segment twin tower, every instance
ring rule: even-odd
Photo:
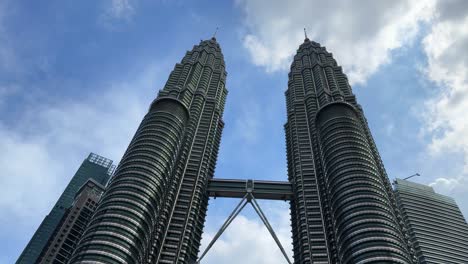
[[[223,126],[222,117],[227,93],[225,64],[219,43],[213,38],[194,46],[174,68],[165,86],[150,106],[128,147],[91,220],[69,263],[196,263],[198,255],[208,203]],[[289,182],[291,190],[290,202],[294,263],[321,263],[415,263],[414,253],[387,176],[362,110],[353,94],[345,74],[325,48],[306,38],[299,48],[292,64],[286,93],[287,121],[285,125]]]

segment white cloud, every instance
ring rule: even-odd
[[[131,0],[112,0],[110,5],[108,11],[109,14],[116,18],[125,19],[130,19],[132,15],[133,16],[134,12],[134,8],[130,1]]]
[[[439,170],[428,170],[427,178],[437,191],[455,197],[462,207],[468,209],[468,197],[462,194],[468,187],[468,120],[466,116],[468,109],[468,51],[468,2],[463,0],[441,1],[432,0],[422,1],[367,1],[356,3],[344,0],[330,1],[317,1],[299,0],[295,1],[239,0],[238,4],[244,11],[244,26],[245,32],[243,43],[248,52],[253,63],[264,68],[268,72],[288,69],[295,51],[304,38],[302,28],[307,27],[309,38],[320,43],[333,53],[336,60],[341,65],[352,83],[362,83],[383,65],[391,62],[391,52],[396,49],[409,46],[419,34],[423,34],[422,50],[427,56],[427,66],[424,72],[426,77],[436,84],[436,89],[432,91],[433,96],[425,102],[422,118],[422,132],[430,141],[427,146],[428,157],[424,152],[425,161],[421,168],[423,170],[441,162],[450,168],[445,171]],[[453,158],[456,153],[464,157],[464,168],[454,164],[448,164],[446,159],[449,154]],[[394,128],[390,125],[385,128],[390,135]],[[452,158],[451,162],[458,162]],[[425,31],[421,30],[423,24]]]
[[[461,184],[462,178],[442,178],[444,177],[435,179],[435,181],[429,184],[429,185],[445,192],[451,192]]]
[[[468,198],[466,194],[468,193],[468,176],[464,173],[460,173],[459,175],[453,176],[441,177],[437,178],[428,185],[433,187],[437,193],[444,194],[454,198],[462,213],[465,217],[468,217]]]
[[[440,175],[432,184],[438,191],[455,197],[461,206],[468,210],[468,198],[465,193],[468,189],[468,120],[466,116],[468,112],[468,16],[468,1],[440,1],[437,6],[437,15],[430,28],[428,35],[424,37],[423,46],[428,62],[425,71],[427,78],[437,84],[437,88],[434,92],[435,96],[425,102],[425,109],[422,120],[424,121],[423,133],[429,136],[430,140],[428,147],[428,152],[434,160],[438,160],[442,164],[446,163],[447,156],[457,154],[463,156],[464,166],[456,171],[447,170],[446,175]],[[450,163],[444,166],[451,167]]]
[[[4,128],[0,126],[0,148],[4,154],[0,156],[0,165],[2,168],[2,176],[0,179],[0,184],[5,187],[0,194],[0,209],[2,212],[1,216],[25,220],[35,216],[39,212],[43,212],[43,208],[50,208],[51,202],[47,195],[56,193],[56,189],[59,189],[58,180],[58,176],[63,172],[63,168],[53,161],[53,159],[44,146],[44,142],[36,141],[26,141],[20,137],[9,132]],[[33,197],[31,197],[31,193],[36,193]]]
[[[31,83],[28,78],[34,71],[49,74],[49,54],[24,59],[21,55],[21,45],[15,44],[14,34],[7,23],[10,15],[14,16],[19,9],[9,0],[0,2],[0,109],[8,115],[12,110],[16,120],[0,120],[0,145],[3,155],[0,155],[0,165],[2,169],[0,176],[0,185],[5,187],[0,194],[0,221],[18,224],[15,228],[35,226],[44,217],[56,200],[81,162],[91,150],[118,161],[142,116],[146,103],[142,104],[140,98],[135,95],[134,88],[152,87],[155,67],[151,66],[141,75],[127,83],[110,81],[104,84],[89,84],[89,90],[94,92],[84,99],[78,100],[71,98],[57,98],[52,94],[39,94],[45,91],[50,91],[51,87],[40,87],[40,83]],[[129,18],[131,7],[128,2],[113,1],[108,13],[117,18]],[[27,98],[28,105],[17,109],[5,109],[13,104],[9,100],[18,100],[25,103],[18,98]],[[76,81],[62,81],[54,78],[52,84],[70,89],[70,85],[76,85]]]
[[[240,263],[279,264],[287,263],[283,255],[270,234],[259,218],[250,217],[240,214],[231,224],[213,246],[204,258],[202,263],[215,263],[236,264]],[[289,211],[286,206],[269,206],[265,207],[262,203],[262,210],[264,210],[267,217],[282,245],[289,256],[292,261],[291,229],[290,224]],[[202,253],[217,231],[217,230],[213,232],[208,231],[204,234],[201,249]],[[219,227],[222,223],[211,223]],[[246,209],[251,206],[247,205]]]
[[[99,23],[104,27],[110,30],[117,30],[121,24],[125,24],[131,22],[133,17],[135,14],[135,0],[105,0],[103,12],[98,19]]]
[[[89,91],[96,91],[83,100],[61,98],[59,102],[49,103],[42,103],[38,99],[38,104],[29,106],[15,123],[8,127],[0,121],[0,148],[5,155],[0,155],[0,165],[2,169],[2,177],[0,177],[0,185],[6,187],[0,194],[0,202],[1,220],[17,221],[18,224],[32,225],[37,224],[50,209],[70,179],[81,162],[89,152],[95,152],[118,162],[146,111],[151,99],[155,95],[153,87],[158,68],[151,66],[138,77],[127,82],[110,82],[107,89],[100,87],[89,87]],[[134,92],[139,89],[139,93]]]
[[[434,2],[430,0],[426,1],[361,1],[358,5],[353,2],[344,0],[334,1],[318,1],[300,0],[296,1],[266,0],[259,0],[247,1],[241,0],[237,2],[244,10],[247,33],[244,39],[244,45],[249,52],[253,63],[263,67],[269,72],[288,69],[295,51],[304,39],[302,28],[307,27],[309,39],[320,42],[333,52],[339,64],[343,66],[345,72],[352,83],[362,83],[382,65],[390,61],[390,52],[407,44],[415,37],[421,22],[427,21],[432,17]]]
[[[453,21],[449,20],[441,21],[434,24],[429,34],[424,39],[423,43],[425,51],[428,57],[428,67],[426,73],[428,78],[438,84],[440,89],[439,94],[426,103],[426,107],[429,111],[425,116],[427,123],[428,132],[434,132],[438,135],[433,139],[430,149],[432,153],[436,154],[442,151],[463,151],[468,153],[468,122],[466,115],[468,108],[466,101],[468,93],[468,52],[466,48],[468,45],[468,15],[462,20],[457,20]]]

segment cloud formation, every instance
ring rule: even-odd
[[[468,2],[461,0],[454,1],[440,1],[437,6],[436,16],[427,35],[423,40],[423,47],[428,60],[425,74],[429,80],[433,81],[437,86],[434,97],[426,101],[425,108],[423,132],[430,135],[431,140],[428,146],[429,154],[443,162],[448,154],[458,153],[463,156],[464,165],[463,169],[456,171],[454,175],[441,175],[431,184],[437,189],[455,196],[458,202],[468,209],[468,199],[465,192],[468,191],[468,120],[465,116],[468,112],[468,51],[466,47],[468,47]]]
[[[245,1],[241,0],[238,3],[244,11],[246,33],[243,44],[249,53],[253,63],[264,68],[269,72],[288,69],[290,65],[292,56],[304,38],[302,30],[306,26],[310,39],[320,42],[333,52],[336,59],[346,72],[351,83],[364,83],[369,76],[378,70],[380,66],[391,61],[391,51],[401,47],[413,40],[419,30],[421,22],[426,22],[432,17],[434,6],[434,1],[408,1],[404,0],[394,1],[361,1],[358,5],[353,2],[343,0],[335,1],[319,1],[299,0],[293,2],[277,0],[272,1],[262,0]]]
[[[98,19],[100,25],[109,30],[117,30],[120,26],[131,22],[133,17],[135,14],[135,0],[105,0],[103,9],[102,13]]]
[[[35,223],[28,220],[32,217],[39,219],[47,213],[77,168],[90,151],[95,152],[118,162],[128,144],[145,112],[152,94],[158,68],[151,65],[148,69],[134,79],[121,82],[110,82],[107,89],[92,87],[88,90],[97,91],[80,101],[62,98],[56,102],[40,102],[29,107],[22,113],[15,124],[7,126],[0,121],[0,149],[9,155],[0,155],[0,164],[4,176],[0,177],[0,186],[10,186],[0,193],[0,208],[2,220],[6,217],[19,223],[30,225]],[[139,89],[142,93],[134,93],[135,89]]]
[[[270,264],[282,264],[287,262],[270,234],[257,215],[250,215],[240,214],[236,218],[212,247],[202,262],[207,263],[219,263],[230,264],[247,263]],[[291,235],[289,215],[287,204],[280,206],[269,203],[262,203],[261,207],[264,211],[277,236],[292,261],[292,252]],[[201,251],[202,253],[209,242],[210,242],[217,231],[209,230],[204,234],[202,242]],[[208,222],[206,226],[211,228],[220,226],[221,222],[212,223]],[[250,209],[250,204],[243,210]]]
[[[463,0],[443,1],[432,0],[420,1],[399,0],[395,1],[366,1],[356,4],[346,0],[328,1],[316,1],[298,0],[293,2],[257,0],[250,1],[240,0],[236,3],[241,7],[244,13],[244,34],[243,43],[253,63],[264,68],[266,72],[287,71],[295,51],[304,38],[302,27],[307,28],[309,38],[319,42],[333,52],[335,58],[343,68],[352,84],[362,84],[383,65],[391,62],[392,51],[410,46],[416,40],[423,39],[421,45],[428,62],[423,67],[423,77],[437,85],[426,100],[420,117],[422,134],[428,139],[425,148],[426,152],[420,155],[427,157],[426,164],[441,163],[448,168],[445,175],[438,170],[430,172],[425,178],[437,191],[455,197],[465,211],[468,210],[468,198],[461,194],[468,189],[468,120],[466,116],[468,109],[468,53],[468,2]],[[464,162],[463,168],[448,163],[459,162],[453,159],[446,160],[447,155],[461,155]]]

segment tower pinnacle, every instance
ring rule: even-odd
[[[303,41],[309,41],[309,37],[308,39],[306,28],[304,28],[304,32],[305,40]]]
[[[219,29],[219,27],[216,27],[215,31],[212,37],[213,40],[216,40],[216,35]]]

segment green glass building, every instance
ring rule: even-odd
[[[404,220],[409,228],[409,233],[420,264],[438,264],[442,263],[446,264],[450,264],[468,263],[468,225],[455,201],[450,197],[436,193],[432,187],[416,183],[406,180],[396,179],[394,185],[398,204],[402,212]]]
[[[72,206],[76,195],[79,190],[90,178],[94,180],[98,183],[105,186],[111,176],[113,168],[112,161],[93,153],[91,153],[83,162],[69,183],[48,215],[44,219],[23,251],[16,263],[19,264],[29,264],[36,263],[41,253],[44,249],[49,241],[52,237],[54,232],[59,225],[68,208]]]

